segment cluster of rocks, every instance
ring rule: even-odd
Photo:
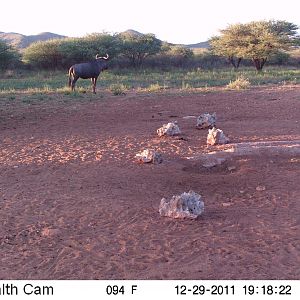
[[[202,200],[201,196],[193,191],[189,191],[188,193],[185,192],[180,195],[175,195],[169,200],[162,198],[160,203],[159,210],[160,215],[175,218],[184,218],[195,219],[204,212],[204,203]],[[229,142],[229,139],[225,135],[221,129],[216,128],[216,113],[208,114],[210,113],[205,113],[197,117],[196,129],[208,129],[207,145],[212,145],[225,144]],[[151,149],[146,149],[136,155],[137,160],[142,163],[147,163],[160,164],[163,160],[161,154]],[[176,121],[165,124],[157,130],[157,134],[159,137],[180,135],[181,131]],[[215,162],[208,162],[207,166],[215,165]],[[221,160],[216,163],[220,164],[224,161]]]
[[[197,118],[197,123],[196,127],[199,129],[208,129],[207,144],[208,145],[218,145],[225,144],[229,142],[229,138],[225,136],[225,135],[221,129],[216,128],[216,123],[217,117],[216,119],[216,114],[215,112],[211,114],[205,113],[201,115]]]
[[[196,128],[201,129],[208,129],[207,144],[208,145],[212,145],[225,144],[229,142],[229,138],[225,136],[224,132],[220,129],[216,128],[216,121],[217,119],[216,114],[215,112],[211,114],[209,113],[204,113],[200,115],[197,119]],[[181,134],[181,131],[176,120],[163,125],[161,128],[157,129],[157,133],[159,137],[166,136],[175,136]]]

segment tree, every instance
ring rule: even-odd
[[[171,46],[169,51],[167,53],[170,57],[172,62],[175,66],[183,68],[183,67],[187,65],[187,61],[188,63],[194,56],[194,51],[189,48],[179,45],[174,45],[176,46]]]
[[[122,43],[117,34],[111,35],[107,33],[103,32],[105,33],[95,33],[87,35],[84,39],[88,44],[90,48],[94,50],[94,53],[102,55],[109,54],[110,59],[115,57],[120,54],[121,49],[121,45]]]
[[[104,33],[95,34],[97,33],[81,38],[71,38],[51,40],[43,41],[31,44],[28,48],[25,49],[23,57],[26,62],[34,66],[48,69],[67,68],[76,63],[88,61],[95,59],[96,53],[103,57],[107,52],[110,58],[112,58],[118,54],[120,50],[120,43],[117,37]]]
[[[0,41],[0,69],[5,69],[14,64],[18,63],[19,61],[19,53],[11,46],[5,42],[1,40]]]
[[[298,26],[292,23],[285,21],[276,21],[273,20],[269,21],[269,24],[275,34],[277,34],[288,43],[290,43],[290,45],[296,45],[299,41],[299,37],[297,34]]]
[[[229,62],[231,63],[234,69],[238,69],[242,59],[237,50],[237,48],[242,46],[242,42],[237,38],[243,35],[244,28],[242,24],[234,24],[225,29],[220,31],[222,36],[216,36],[211,38],[209,42],[212,51],[215,55],[227,57]]]
[[[118,35],[122,41],[122,51],[121,49],[122,54],[130,60],[132,66],[136,67],[140,67],[145,59],[150,56],[156,54],[160,52],[163,43],[152,34],[138,34],[129,32]]]
[[[279,53],[280,51],[287,50],[298,40],[297,33],[297,25],[284,21],[258,21],[244,24],[239,24],[231,25],[227,28],[221,31],[221,36],[212,38],[210,42],[211,42],[212,51],[216,54],[222,56],[227,56],[233,65],[237,68],[242,58],[252,60],[258,72],[262,70],[266,62],[271,56]],[[236,63],[234,60],[236,58]]]
[[[55,40],[41,41],[33,43],[28,47],[24,51],[23,56],[23,60],[28,63],[36,67],[48,69],[53,69],[61,67],[62,56],[59,51],[59,47],[63,40],[61,39],[53,39]]]
[[[169,51],[171,55],[172,55],[184,58],[185,59],[192,58],[194,55],[193,51],[189,48],[179,45],[171,47],[170,51]]]
[[[244,45],[238,50],[241,56],[252,60],[257,70],[261,71],[266,62],[272,54],[278,53],[278,51],[282,49],[286,49],[286,41],[281,40],[280,34],[278,34],[273,30],[270,22],[263,21],[259,22],[252,22],[245,25],[245,30],[246,34],[242,38]]]

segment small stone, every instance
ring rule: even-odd
[[[291,157],[290,162],[295,163],[299,163],[300,162],[300,158],[292,158]]]
[[[227,138],[221,129],[218,129],[214,127],[215,128],[209,129],[209,130],[207,138],[207,143],[208,145],[225,144],[229,142],[229,138]]]
[[[181,132],[178,126],[176,121],[175,121],[163,125],[161,128],[157,129],[157,133],[160,137],[165,135],[172,136],[181,134]]]
[[[216,114],[215,112],[212,114],[206,113],[202,114],[197,118],[197,122],[196,126],[198,129],[202,129],[211,128],[215,127],[216,121]]]
[[[266,187],[264,186],[257,186],[256,189],[256,191],[262,191],[266,190]]]
[[[236,170],[236,167],[234,166],[228,166],[227,170],[228,168],[228,171],[232,171]]]
[[[224,207],[228,207],[232,205],[232,203],[222,203],[223,208]]]
[[[163,160],[161,154],[158,153],[151,149],[146,149],[141,152],[137,154],[136,153],[136,158],[137,158],[139,162],[144,163],[149,163],[158,164],[162,163]]]
[[[159,208],[159,212],[161,216],[165,216],[173,218],[185,218],[194,219],[203,213],[204,209],[204,203],[201,199],[201,195],[198,194],[193,191],[189,191],[188,193],[185,192],[180,195],[175,195],[169,200],[162,198],[160,204]]]

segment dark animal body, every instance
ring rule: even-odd
[[[73,92],[75,90],[75,86],[76,82],[79,78],[85,79],[89,79],[90,78],[92,83],[93,93],[96,93],[96,83],[98,78],[101,71],[106,70],[108,67],[106,60],[108,59],[108,54],[104,57],[99,57],[97,53],[95,60],[90,62],[84,63],[76,64],[70,67],[69,72],[69,86]]]

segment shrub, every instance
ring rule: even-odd
[[[242,75],[240,75],[240,76],[236,78],[236,80],[230,82],[226,87],[226,89],[233,90],[238,90],[245,89],[249,88],[251,84],[249,80]]]
[[[127,91],[127,87],[123,84],[114,84],[110,85],[109,89],[113,94],[113,95],[117,96],[118,95],[126,95],[125,91]]]
[[[110,59],[118,54],[120,50],[119,41],[117,37],[104,33],[102,34],[94,34],[81,38],[71,38],[52,40],[42,41],[31,44],[24,52],[23,58],[25,62],[32,66],[45,69],[56,69],[69,68],[72,64],[88,61],[95,59],[96,54],[104,55],[108,52]]]
[[[48,41],[41,41],[33,43],[29,47],[25,49],[23,56],[23,60],[27,63],[35,67],[46,69],[54,69],[60,67],[62,58],[61,54],[59,51],[59,47],[62,40],[50,40]]]
[[[4,70],[10,67],[14,67],[16,65],[20,63],[20,56],[18,52],[13,47],[9,45],[5,42],[1,40],[0,41],[0,69],[2,69]]]

